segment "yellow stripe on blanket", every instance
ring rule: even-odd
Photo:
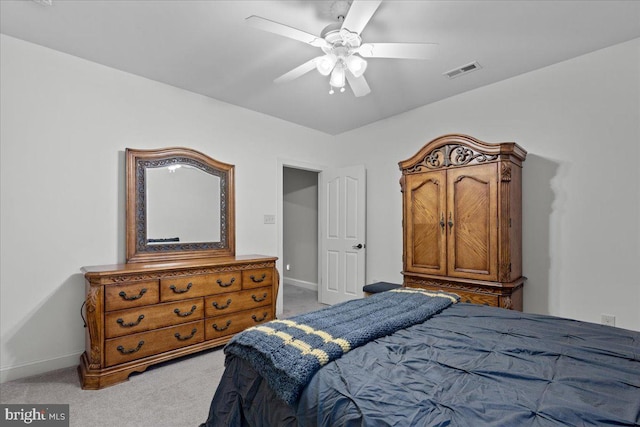
[[[329,362],[329,356],[325,351],[315,348],[313,348],[308,344],[300,340],[295,339],[290,335],[284,332],[276,330],[272,328],[264,326],[257,326],[250,329],[259,331],[271,336],[279,337],[285,345],[291,346],[299,350],[303,356],[309,354],[315,356],[318,360],[321,366],[323,366]]]
[[[458,300],[455,296],[446,293],[429,291],[424,289],[416,288],[403,288],[399,289],[395,289],[389,292],[393,292],[419,293],[431,297],[442,297],[450,299],[454,304],[458,302]]]
[[[308,334],[318,335],[326,343],[332,342],[336,344],[341,347],[342,351],[345,353],[351,350],[351,346],[349,342],[341,338],[335,338],[330,335],[324,331],[315,329],[307,325],[297,323],[293,321],[284,319],[286,320],[273,320],[272,323],[279,323],[284,324],[290,327],[296,328],[301,330]]]

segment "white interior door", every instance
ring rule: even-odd
[[[319,176],[319,204],[318,219],[319,223],[320,265],[319,302],[326,304],[333,304],[362,297],[365,278],[366,244],[365,240],[366,224],[366,174],[363,164],[344,168],[323,170]]]

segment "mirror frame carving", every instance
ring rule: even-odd
[[[139,263],[151,261],[165,261],[212,257],[235,256],[235,212],[234,165],[223,163],[195,150],[181,147],[169,147],[171,148],[142,150],[126,148],[126,263]],[[196,167],[205,172],[220,177],[220,242],[165,243],[149,245],[147,241],[146,168],[166,166],[177,163],[186,164]]]

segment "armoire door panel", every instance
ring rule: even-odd
[[[497,190],[496,167],[495,163],[449,170],[447,178],[448,196],[447,204],[448,212],[447,222],[448,230],[448,274],[453,276],[491,280],[497,280],[497,270],[496,265],[498,245],[497,214]]]
[[[405,240],[410,246],[406,248],[405,252],[407,256],[407,268],[413,271],[431,274],[446,274],[446,231],[444,227],[444,217],[446,209],[446,171],[436,171],[426,173],[407,176],[407,185],[405,195],[408,199],[406,204],[412,208],[408,214],[408,222],[405,228],[407,235]]]

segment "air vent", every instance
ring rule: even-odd
[[[482,68],[478,62],[474,60],[474,62],[465,65],[454,69],[442,74],[452,79],[476,70]]]
[[[52,6],[53,2],[53,0],[32,0],[35,2],[40,4],[44,6]]]

